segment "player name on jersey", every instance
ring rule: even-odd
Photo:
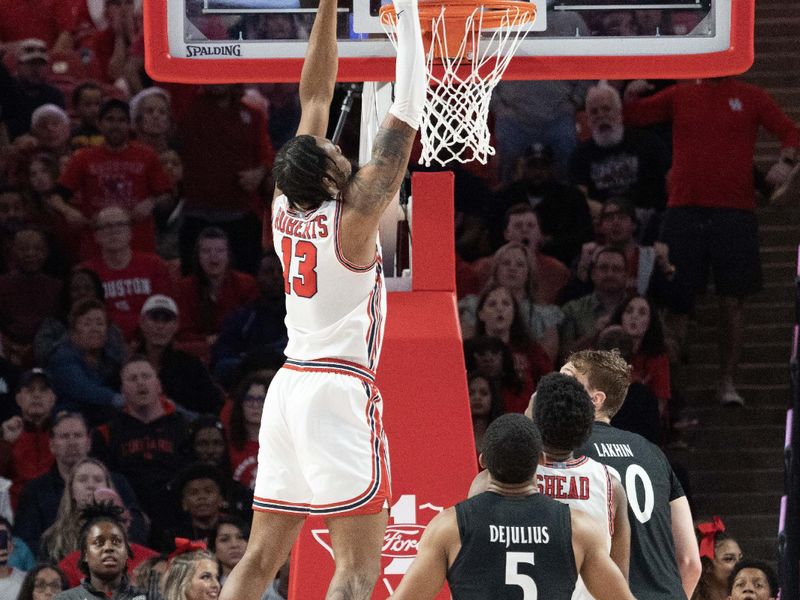
[[[634,457],[634,454],[629,444],[625,443],[592,443],[599,457]]]
[[[590,497],[590,481],[588,477],[571,477],[559,475],[554,475],[542,474],[536,473],[537,484],[540,492],[551,498],[559,500],[573,499],[580,500],[588,500]]]
[[[507,549],[512,545],[525,544],[548,544],[550,539],[547,526],[519,526],[489,525],[489,542],[504,544]]]
[[[287,214],[281,206],[276,212],[273,221],[274,228],[278,231],[287,235],[303,239],[313,239],[324,238],[328,236],[327,215],[319,215],[307,220],[295,218]]]

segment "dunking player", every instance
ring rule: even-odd
[[[584,444],[590,435],[594,418],[594,409],[584,388],[573,378],[560,373],[553,373],[541,378],[526,414],[538,426],[543,442],[543,450],[536,473],[536,480],[539,492],[581,511],[595,520],[595,525],[602,534],[606,550],[626,578],[628,574],[630,547],[630,530],[627,508],[627,498],[621,483],[612,477],[605,466],[585,456],[574,457],[573,450]],[[476,478],[470,490],[470,496],[485,490],[488,483],[488,471],[482,471]],[[592,600],[580,577],[572,596],[573,600]]]
[[[602,600],[633,600],[626,581],[609,556],[607,543],[592,517],[538,493],[535,479],[542,443],[537,427],[526,416],[511,413],[497,418],[486,430],[480,462],[488,471],[487,490],[443,511],[430,522],[418,546],[417,555],[392,598],[396,600],[428,600],[436,596],[447,578],[453,600],[525,600],[538,597],[550,600],[570,600],[579,574],[594,598]]]
[[[610,467],[624,484],[628,497],[631,544],[629,579],[631,589],[639,600],[672,600],[691,597],[700,575],[701,568],[690,508],[681,486],[661,450],[637,434],[610,427],[610,420],[623,403],[629,383],[629,368],[625,360],[615,351],[587,351],[573,353],[560,372],[576,378],[586,389],[595,408],[595,422],[587,446],[577,451]]]
[[[399,16],[395,100],[376,137],[370,162],[354,174],[339,148],[324,138],[337,71],[336,0],[320,0],[301,75],[300,94],[302,112],[298,133],[279,151],[274,164],[275,189],[272,223],[275,248],[283,263],[289,340],[286,363],[273,380],[266,399],[260,432],[259,468],[255,487],[253,528],[245,556],[230,575],[220,597],[224,600],[256,600],[282,565],[308,514],[327,516],[336,566],[326,599],[368,599],[380,572],[380,557],[390,498],[387,446],[381,423],[381,398],[373,383],[383,334],[385,299],[377,237],[380,217],[400,187],[423,108],[426,86],[423,50],[416,0],[395,0]]]

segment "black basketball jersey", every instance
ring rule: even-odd
[[[629,582],[632,593],[640,600],[674,600],[686,598],[682,585],[676,560],[672,529],[670,502],[684,496],[683,489],[662,451],[639,435],[615,428],[603,422],[595,422],[592,434],[586,446],[575,454],[584,454],[608,466],[623,484],[628,498],[628,509],[631,532]]]
[[[534,600],[538,598],[550,600],[570,600],[577,578],[577,573],[572,545],[572,533],[569,506],[537,493],[529,496],[510,497],[491,492],[484,492],[456,505],[456,513],[462,549],[446,574],[453,600]]]

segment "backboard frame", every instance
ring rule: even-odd
[[[755,0],[716,0],[731,6],[728,49],[719,51],[674,55],[652,54],[645,55],[515,56],[505,74],[503,79],[633,79],[638,78],[683,79],[740,74],[752,65],[754,57],[753,49]],[[145,68],[154,80],[187,83],[224,83],[299,82],[303,58],[211,58],[195,59],[171,55],[168,25],[169,4],[182,6],[182,0],[144,0]],[[394,81],[394,56],[340,56],[337,80],[342,81]],[[222,43],[206,42],[205,47],[219,46],[221,52],[235,53],[241,45],[232,41]]]

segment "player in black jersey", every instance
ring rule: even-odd
[[[627,499],[622,483],[607,474],[607,467],[576,452],[577,448],[585,444],[591,433],[594,414],[587,392],[574,378],[560,373],[550,373],[541,379],[525,413],[539,428],[543,444],[536,476],[539,492],[572,506],[605,523],[612,559],[627,579],[630,559],[630,529],[627,506]],[[484,469],[475,477],[469,491],[468,498],[487,489],[489,473]],[[567,484],[581,477],[587,484],[581,491],[568,489]],[[560,488],[557,481],[551,481],[554,475],[564,482]],[[581,590],[572,597],[585,597],[586,592]],[[597,487],[598,478],[603,482]],[[604,514],[611,507],[611,514]]]
[[[634,600],[624,578],[609,556],[606,544],[594,522],[586,515],[539,493],[534,479],[542,444],[537,427],[521,414],[508,414],[496,419],[486,431],[480,462],[489,472],[488,490],[442,512],[431,521],[421,539],[416,557],[392,598],[396,600],[426,600],[436,597],[447,578],[453,600],[570,600],[579,573],[593,596],[599,600]]]
[[[574,377],[583,384],[595,407],[595,421],[592,434],[586,446],[578,451],[612,468],[625,487],[628,498],[631,544],[629,576],[630,588],[639,600],[674,600],[690,597],[702,572],[690,508],[682,488],[663,453],[659,448],[636,434],[610,427],[610,420],[623,403],[629,382],[629,367],[618,352],[586,350],[572,354],[560,371]]]

